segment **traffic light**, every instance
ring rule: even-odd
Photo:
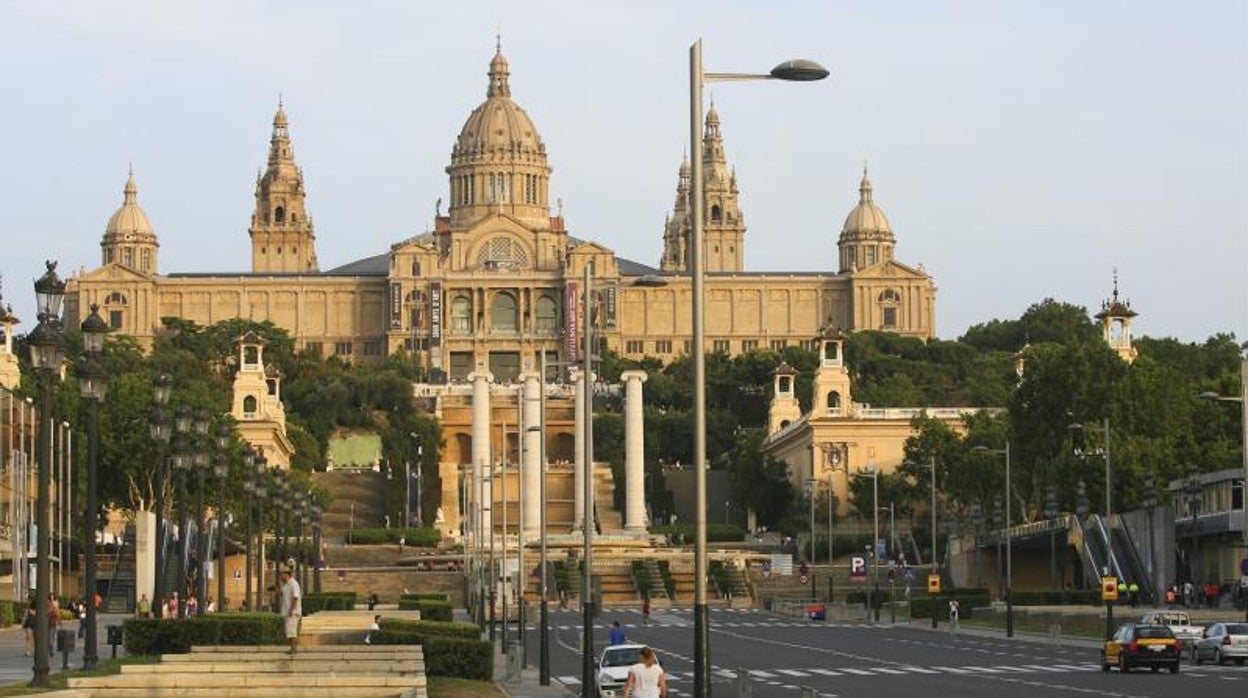
[[[941,592],[941,577],[937,574],[928,574],[927,585],[929,594],[937,594]]]
[[[1119,593],[1117,578],[1107,576],[1101,578],[1101,597],[1103,601],[1117,601]]]

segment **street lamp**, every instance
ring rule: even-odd
[[[202,408],[195,412],[194,425],[196,436],[196,448],[194,456],[194,467],[197,484],[196,517],[196,554],[198,565],[196,572],[196,613],[203,613],[207,596],[207,584],[206,575],[208,550],[205,519],[206,515],[204,490],[205,478],[210,466],[209,444],[207,437],[210,425],[210,413]]]
[[[1011,470],[1010,445],[1007,439],[1004,449],[991,449],[982,445],[973,447],[972,452],[987,454],[998,454],[1004,456],[1006,477],[1005,490],[1005,521],[1006,543],[1006,577],[1005,590],[1006,614],[1006,631],[1007,637],[1013,637],[1014,633],[1012,597],[1012,533],[1010,528],[1012,524],[1011,509]],[[1107,473],[1108,475],[1108,449],[1106,453]]]
[[[1043,515],[1047,521],[1054,522],[1059,514],[1056,486],[1050,485],[1046,487],[1045,505]],[[1056,549],[1056,524],[1050,522],[1050,568],[1051,590],[1055,592],[1059,590],[1057,578]]]
[[[254,558],[257,596],[252,602],[251,609],[259,611],[263,605],[261,602],[265,588],[265,568],[264,564],[265,550],[264,546],[265,532],[265,519],[262,511],[256,511],[256,518],[259,525],[257,545],[259,549]],[[253,490],[255,497],[255,507],[259,508],[261,502],[265,502],[271,489],[270,484],[271,480],[266,458],[263,452],[256,452],[254,456],[253,471],[254,480],[253,485]]]
[[[1110,452],[1110,419],[1106,416],[1103,420],[1103,433],[1104,439],[1103,446],[1086,452],[1079,448],[1075,449],[1075,456],[1098,455],[1103,457],[1105,466],[1105,525],[1112,530],[1112,472]],[[1085,430],[1084,424],[1079,423],[1073,423],[1067,426],[1071,432]]]
[[[1153,519],[1155,509],[1158,503],[1156,488],[1156,480],[1154,474],[1150,472],[1145,475],[1144,482],[1144,491],[1142,503],[1147,512],[1148,526],[1148,543],[1149,555],[1148,559],[1149,587],[1153,591],[1159,588],[1155,567]]]
[[[321,552],[321,526],[323,513],[323,509],[319,503],[313,503],[311,510],[311,515],[313,559],[313,593],[321,594],[321,569],[322,565]]]
[[[98,313],[98,305],[92,304],[90,314],[82,323],[83,359],[77,370],[81,395],[87,407],[88,457],[86,510],[84,531],[86,624],[83,670],[93,669],[98,662],[97,621],[98,611],[94,602],[97,584],[96,553],[96,532],[98,523],[99,411],[106,394],[111,376],[102,360],[103,342],[109,328]]]
[[[790,60],[778,65],[768,74],[706,73],[702,66],[702,42],[699,38],[690,48],[690,116],[692,211],[691,241],[692,313],[694,392],[694,460],[696,499],[695,510],[695,627],[694,650],[695,658],[694,697],[703,698],[711,693],[711,668],[709,646],[709,619],[707,602],[706,459],[705,303],[705,274],[703,217],[703,87],[705,83],[748,80],[775,79],[790,81],[811,81],[825,79],[830,72],[816,63],[806,60]],[[583,679],[586,696],[592,691],[592,657],[586,657]],[[586,499],[587,510],[591,503]]]
[[[539,483],[539,558],[540,576],[539,685],[550,686],[549,610],[548,606],[547,495],[547,473],[548,469],[546,449],[547,444],[546,421],[546,392],[547,370],[546,352],[543,348],[540,357],[541,387],[539,394],[540,424],[528,427],[529,431],[538,430],[540,434],[539,457],[540,478]]]
[[[149,416],[149,431],[157,450],[154,478],[155,549],[154,554],[155,567],[153,577],[154,586],[151,602],[155,618],[163,617],[163,592],[166,581],[164,568],[166,563],[165,543],[167,530],[165,503],[166,480],[168,467],[167,459],[172,430],[170,416],[166,408],[171,394],[172,378],[167,374],[162,373],[154,377],[152,383],[154,404]]]
[[[1245,553],[1245,558],[1248,558],[1248,343],[1241,358],[1241,393],[1240,397],[1222,396],[1213,392],[1202,392],[1198,396],[1203,399],[1233,402],[1239,402],[1241,407],[1241,448],[1243,464],[1243,481],[1241,487],[1241,528]],[[1245,598],[1245,621],[1248,622],[1248,598]]]
[[[423,526],[422,497],[423,467],[423,434],[415,432],[409,432],[409,436],[413,438],[416,444],[416,486],[417,490],[416,503],[416,526]],[[405,461],[405,497],[404,528],[411,525],[410,503],[411,499],[410,487],[411,483],[410,462]]]
[[[1202,488],[1197,467],[1191,463],[1187,463],[1186,468],[1189,475],[1183,486],[1182,491],[1190,519],[1191,544],[1187,558],[1186,582],[1196,580],[1195,569],[1195,560],[1197,556],[1198,544],[1198,519],[1202,502]]]
[[[56,274],[56,262],[48,261],[44,275],[34,282],[38,311],[38,324],[27,337],[33,367],[37,376],[40,388],[38,487],[36,507],[37,542],[36,547],[36,604],[35,653],[31,686],[47,687],[49,683],[49,593],[51,589],[50,566],[50,503],[52,456],[52,407],[55,385],[59,378],[65,352],[65,341],[61,330],[60,307],[64,296],[65,284]]]
[[[217,515],[217,563],[215,572],[217,577],[217,610],[225,611],[226,520],[225,512],[226,500],[226,487],[229,474],[229,457],[227,451],[232,439],[232,431],[228,423],[223,420],[218,423],[215,436],[217,449],[213,470],[218,482]]]
[[[873,613],[872,593],[873,587],[876,594],[878,594],[879,525],[878,482],[879,473],[877,465],[868,463],[868,470],[859,470],[858,475],[863,476],[869,475],[872,479],[873,497],[873,536],[871,545],[869,549],[869,556],[871,567],[871,580],[868,585],[867,596],[867,611],[869,621],[873,616],[875,622],[879,622],[878,608],[874,608]]]
[[[256,496],[257,478],[255,472],[255,454],[249,445],[245,445],[243,452],[243,489],[246,497],[245,506],[245,523],[246,529],[245,538],[244,593],[241,610],[248,612],[253,610],[251,598],[252,594],[252,544],[254,532],[253,519],[253,507]]]

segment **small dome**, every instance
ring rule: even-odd
[[[691,176],[691,166],[687,158],[683,158],[679,168],[679,175],[682,177],[687,177]]]
[[[860,185],[860,201],[856,207],[852,209],[846,218],[843,226],[842,235],[867,233],[892,235],[893,231],[889,222],[882,209],[873,202],[873,187],[865,170]]]
[[[285,112],[283,103],[279,100],[279,105],[275,114],[273,123],[274,127],[288,127],[288,118],[286,112]]]
[[[106,226],[105,235],[122,235],[131,234],[154,235],[154,230],[147,215],[137,203],[137,187],[132,172],[125,185],[123,205],[111,216]]]
[[[545,164],[545,147],[532,120],[522,108],[510,98],[508,63],[499,50],[490,62],[487,100],[474,109],[462,128],[452,152],[452,164],[484,160],[496,161],[539,160],[535,164]]]

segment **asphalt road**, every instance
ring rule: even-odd
[[[926,625],[873,626],[849,623],[812,623],[745,609],[711,610],[712,685],[715,696],[737,696],[739,672],[748,671],[756,697],[795,696],[804,685],[815,689],[818,696],[953,696],[971,698],[1078,696],[1207,698],[1248,696],[1248,666],[1195,666],[1185,660],[1179,675],[1136,670],[1127,675],[1100,671],[1097,646],[1088,642],[1057,644],[1041,640],[1006,639],[998,634],[969,631],[951,634],[943,623],[936,632]],[[647,626],[642,626],[640,613],[633,609],[614,611],[606,609],[599,618],[595,650],[601,653],[611,621],[619,620],[629,640],[654,646],[669,676],[670,696],[690,696],[693,684],[693,622],[691,609],[655,609]],[[576,692],[580,689],[579,613],[552,611],[551,677]],[[538,664],[538,632],[532,624],[527,634],[530,665]]]

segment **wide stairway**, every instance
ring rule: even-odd
[[[594,468],[594,489],[595,513],[600,534],[619,533],[623,531],[623,518],[621,512],[615,509],[614,502],[615,485],[610,467],[596,464]]]
[[[627,568],[601,568],[595,565],[595,570],[600,579],[600,603],[606,606],[610,606],[622,603],[629,604],[639,601],[639,595],[632,577],[631,571]]]
[[[124,665],[118,675],[68,679],[69,696],[179,696],[212,698],[287,695],[331,698],[380,697],[421,698],[427,695],[422,647],[416,646],[313,645],[303,647],[292,657],[283,646],[222,646],[194,647],[190,653],[164,655],[159,663]]]
[[[350,528],[371,528],[384,526],[383,493],[387,484],[384,474],[366,469],[351,469],[326,472],[316,472],[312,474],[314,484],[329,490],[334,496],[329,508],[322,517],[322,534],[327,541],[344,540]]]

